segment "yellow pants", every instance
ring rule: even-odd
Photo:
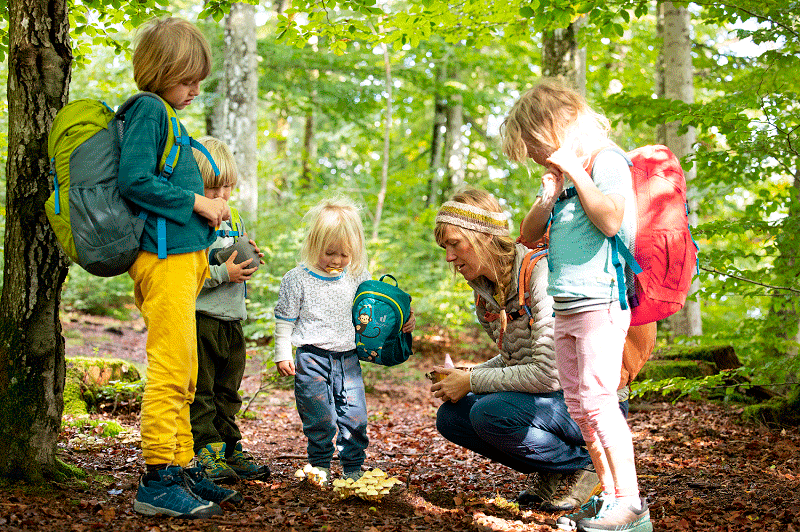
[[[208,272],[206,250],[191,253],[168,255],[166,259],[159,259],[155,253],[141,251],[129,273],[134,282],[135,303],[141,312],[148,330],[146,343],[147,361],[147,379],[141,409],[141,428],[142,452],[146,464],[172,464],[185,467],[194,456],[190,417],[190,405],[194,398],[197,375],[197,351],[195,313],[196,300]]]

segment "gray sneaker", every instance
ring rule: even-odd
[[[653,532],[653,527],[650,520],[649,507],[645,499],[641,499],[641,509],[636,512],[632,507],[615,502],[603,506],[595,517],[580,519],[577,523],[577,532],[602,532],[606,531],[645,532]]]
[[[574,510],[586,502],[594,495],[599,495],[602,491],[602,487],[594,468],[590,466],[589,468],[580,470],[575,473],[567,484],[566,489],[562,491],[560,495],[556,495],[551,499],[545,500],[540,504],[540,510],[551,513]]]
[[[520,506],[536,506],[546,501],[551,499],[558,489],[561,483],[567,475],[559,473],[547,472],[537,472],[535,476],[534,480],[528,488],[519,494],[517,501]]]

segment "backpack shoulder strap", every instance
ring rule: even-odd
[[[623,156],[626,160],[629,166],[634,166],[629,155],[617,145],[612,143],[612,144],[597,149],[593,151],[589,157],[584,165],[585,170],[591,175],[593,168],[595,160],[600,153],[607,150],[611,150]]]
[[[219,237],[236,237],[243,236],[244,233],[240,215],[237,209],[233,207],[230,207],[231,215],[231,230],[223,229],[217,229],[216,234]]]
[[[540,259],[548,254],[548,249],[540,249],[527,252],[521,263],[519,273],[518,284],[519,306],[524,309],[528,315],[530,323],[533,324],[533,318],[531,308],[530,282],[534,268]]]
[[[116,117],[123,117],[129,108],[137,101],[143,97],[153,98],[162,103],[167,115],[167,125],[168,133],[163,151],[159,163],[159,168],[164,176],[168,178],[172,173],[175,163],[178,158],[181,144],[180,140],[181,134],[181,127],[175,111],[165,100],[155,93],[143,91],[133,95],[124,102],[118,109],[115,114]]]

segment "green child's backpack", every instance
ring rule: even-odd
[[[100,100],[82,99],[69,103],[59,111],[54,120],[48,140],[48,151],[55,190],[45,203],[45,212],[63,250],[71,259],[92,274],[105,277],[115,276],[127,271],[136,259],[140,248],[140,241],[147,215],[146,211],[137,209],[121,196],[116,183],[120,161],[120,149],[124,128],[125,113],[138,98],[147,97],[156,98],[163,103],[168,116],[169,134],[160,161],[161,179],[169,179],[179,155],[181,145],[196,147],[206,154],[215,170],[216,166],[206,148],[190,137],[181,135],[181,128],[174,109],[156,94],[141,92],[129,98],[116,112]],[[166,225],[161,217],[157,222],[159,258],[166,258]]]
[[[394,277],[388,274],[381,277],[379,281],[369,280],[362,282],[357,289],[352,308],[352,318],[356,331],[356,349],[359,359],[387,366],[394,366],[407,360],[412,353],[412,333],[404,333],[401,329],[410,316],[410,308],[411,296],[399,288]],[[394,285],[383,281],[387,277],[394,281]]]

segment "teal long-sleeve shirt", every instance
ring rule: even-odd
[[[118,184],[122,196],[135,205],[149,212],[141,240],[141,249],[154,253],[158,252],[156,223],[159,216],[166,220],[166,245],[168,254],[188,253],[208,248],[215,240],[214,228],[208,225],[207,220],[193,211],[196,194],[203,195],[204,190],[202,178],[190,147],[182,147],[172,175],[167,182],[159,178],[158,166],[169,132],[166,109],[162,103],[153,98],[140,98],[126,111],[125,128],[121,148]],[[187,134],[185,128],[181,125],[182,134]]]

